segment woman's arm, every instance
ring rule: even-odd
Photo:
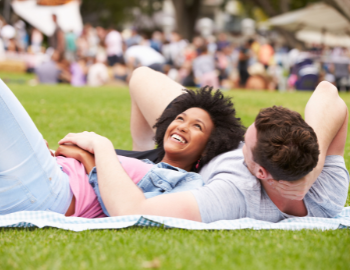
[[[69,143],[76,144],[89,152],[94,153],[96,160],[96,165],[98,173],[99,188],[105,205],[111,216],[130,215],[140,214],[147,215],[153,215],[173,217],[187,219],[197,221],[201,221],[200,213],[196,199],[191,192],[182,192],[158,196],[150,199],[146,199],[142,191],[136,186],[125,172],[119,161],[112,144],[108,139],[93,133],[84,132],[77,134],[69,134],[58,143]]]
[[[72,145],[60,145],[56,151],[54,156],[63,156],[76,159],[77,160],[81,162],[84,166],[87,173],[89,174],[95,165],[95,159],[94,155],[76,146]]]

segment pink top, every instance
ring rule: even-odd
[[[69,176],[70,187],[75,198],[75,212],[73,216],[77,217],[94,218],[107,217],[103,212],[96,195],[88,180],[88,176],[83,165],[78,161],[74,159],[58,156],[56,159],[58,164],[62,167],[63,171]],[[121,163],[125,171],[133,181],[136,185],[151,168],[154,164],[147,164],[137,159],[122,156],[118,156],[119,160]]]
[[[148,164],[137,159],[121,156],[118,155],[119,160],[126,173],[127,173],[134,183],[137,184],[146,174],[151,168],[151,167],[155,165],[151,164]]]

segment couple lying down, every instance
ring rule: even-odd
[[[6,86],[1,82],[0,92],[0,215],[23,210],[48,210],[72,216],[95,217],[109,216],[141,214],[175,217],[205,222],[246,217],[275,222],[293,216],[333,217],[343,209],[348,192],[349,178],[343,158],[348,118],[347,108],[334,86],[324,81],[317,87],[306,106],[304,121],[299,114],[281,107],[268,108],[261,111],[254,122],[247,130],[244,137],[245,144],[241,142],[244,129],[234,114],[233,105],[218,92],[211,96],[210,90],[182,93],[182,87],[161,74],[146,68],[138,68],[133,74],[130,84],[132,105],[131,129],[135,150],[153,149],[152,138],[156,134],[157,149],[145,152],[131,152],[130,156],[145,156],[158,163],[154,164],[116,155],[112,144],[108,139],[93,133],[69,134],[60,141],[61,146],[56,153],[72,158],[51,157],[42,137],[24,109]],[[82,149],[63,145],[67,143],[77,145]]]

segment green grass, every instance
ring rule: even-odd
[[[150,228],[133,227],[128,229],[88,231],[78,233],[51,228],[41,229],[18,229],[6,228],[0,229],[0,270],[7,269],[143,269],[150,267],[165,269],[350,269],[350,230],[322,231],[309,230],[297,231],[257,231],[249,230],[227,231],[188,231],[176,229]],[[51,147],[55,150],[58,140],[69,132],[93,131],[110,138],[116,148],[131,149],[131,141],[129,129],[130,107],[130,99],[126,88],[73,88],[69,86],[32,86],[13,84],[10,87],[22,103]],[[233,96],[238,113],[245,125],[251,124],[260,108],[275,105],[283,105],[302,113],[305,105],[311,93],[278,93],[234,91],[226,93]],[[348,169],[350,164],[349,157],[349,139],[346,145],[345,159]],[[350,94],[342,94],[343,99],[350,105]],[[349,197],[346,205],[350,205]]]

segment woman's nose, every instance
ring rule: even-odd
[[[178,128],[180,131],[187,132],[188,130],[188,124],[187,123],[183,123],[179,125]]]

